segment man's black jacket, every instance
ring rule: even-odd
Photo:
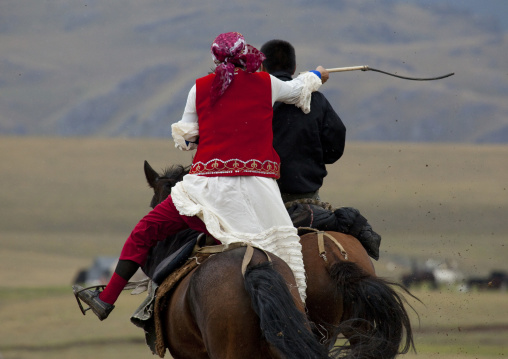
[[[327,174],[325,164],[332,164],[344,154],[346,129],[342,121],[323,94],[319,92],[313,92],[311,102],[311,110],[310,114],[304,114],[302,110],[293,105],[289,105],[278,102],[274,103],[273,122],[273,128],[274,138],[273,145],[281,160],[281,177],[277,182],[282,193],[297,194],[314,192],[322,186],[324,178]],[[284,72],[275,72],[271,74],[283,81],[288,81],[292,79],[291,74]]]

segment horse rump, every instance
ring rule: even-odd
[[[354,263],[350,262],[337,262],[330,267],[330,274],[336,284],[336,289],[344,300],[344,310],[343,319],[339,325],[339,331],[348,339],[346,345],[334,349],[334,353],[344,358],[381,359],[395,358],[399,354],[405,354],[411,349],[415,350],[410,320],[404,305],[405,303],[409,305],[403,296],[391,287],[399,287],[407,294],[416,299],[409,291],[399,284],[387,281],[383,279],[369,275]]]
[[[259,317],[261,330],[266,340],[286,358],[329,358],[327,351],[317,340],[312,333],[311,326],[304,313],[298,310],[285,280],[273,267],[272,262],[265,262],[255,265],[249,266],[245,274],[245,288],[251,299],[253,309]]]

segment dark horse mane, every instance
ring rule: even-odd
[[[178,182],[182,181],[183,177],[188,174],[190,170],[190,166],[177,165],[173,165],[163,169],[161,175],[152,179],[157,183],[162,180],[164,180],[164,186],[163,190],[161,194],[166,196],[170,194],[173,186]],[[150,207],[153,208],[160,202],[160,196],[154,195],[151,200]],[[145,173],[148,179],[151,174],[147,172],[147,163],[145,160]]]
[[[162,175],[159,176],[159,179],[167,179],[175,181],[173,182],[175,183],[181,181],[185,175],[189,173],[191,167],[190,165],[186,166],[181,165],[177,164],[179,165],[173,165],[166,167],[162,170]]]

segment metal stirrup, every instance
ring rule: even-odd
[[[91,309],[90,305],[88,308],[84,309],[81,303],[81,299],[78,296],[78,294],[86,290],[92,289],[92,288],[96,290],[100,288],[104,290],[104,287],[105,289],[106,285],[96,285],[94,286],[87,287],[85,288],[80,289],[82,290],[75,291],[73,290],[74,295],[77,301],[79,307],[83,315],[84,315],[87,313],[85,312]]]

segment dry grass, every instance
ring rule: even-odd
[[[508,304],[506,300],[507,292],[475,293],[463,293],[448,290],[432,291],[414,291],[423,304],[410,300],[419,315],[419,319],[414,313],[411,314],[415,332],[415,336],[418,352],[430,355],[438,352],[459,355],[490,355],[508,355],[508,347],[506,341],[506,336],[508,332],[508,319],[502,314],[508,310]]]
[[[0,329],[0,352],[7,358],[15,358],[34,359],[38,358],[53,359],[75,358],[79,359],[92,358],[154,358],[144,341],[144,335],[142,330],[129,323],[129,317],[145,296],[130,296],[127,292],[123,293],[114,311],[106,322],[101,322],[92,314],[88,314],[84,317],[80,313],[70,287],[50,287],[43,289],[0,289],[0,315],[2,322]]]
[[[2,322],[0,329],[0,352],[7,358],[37,359],[89,358],[93,355],[97,358],[154,358],[145,344],[142,330],[129,323],[128,318],[145,296],[130,296],[126,291],[122,295],[115,310],[107,321],[101,323],[92,315],[82,316],[68,287],[48,287],[37,289],[21,289],[5,288],[0,290],[0,315]],[[423,290],[414,292],[426,305],[410,300],[420,316],[420,323],[413,312],[412,316],[418,355],[408,354],[407,358],[439,358],[443,359],[460,358],[500,358],[508,356],[508,349],[506,345],[507,321],[501,313],[507,313],[506,293],[479,293],[433,292]]]
[[[118,255],[124,240],[138,219],[147,211],[151,192],[146,186],[142,166],[146,158],[157,170],[173,163],[189,164],[192,155],[177,151],[170,140],[12,138],[0,138],[0,318],[0,353],[6,358],[134,358],[153,357],[144,344],[142,331],[129,323],[128,318],[143,298],[123,294],[111,318],[101,324],[93,315],[82,316],[71,293],[70,285],[78,269],[89,265],[96,255]],[[393,279],[408,269],[408,258],[426,259],[432,257],[457,261],[461,269],[470,274],[485,275],[494,268],[507,270],[505,239],[508,235],[506,189],[508,147],[498,146],[435,145],[397,143],[377,144],[352,143],[348,145],[344,158],[331,168],[321,195],[324,199],[337,206],[353,206],[359,208],[383,237],[381,260],[375,264],[378,272]],[[420,290],[415,293],[426,305],[411,302],[420,314],[421,326],[414,320],[418,358],[499,358],[508,355],[506,344],[508,303],[506,293],[461,293],[443,288],[437,292]]]

